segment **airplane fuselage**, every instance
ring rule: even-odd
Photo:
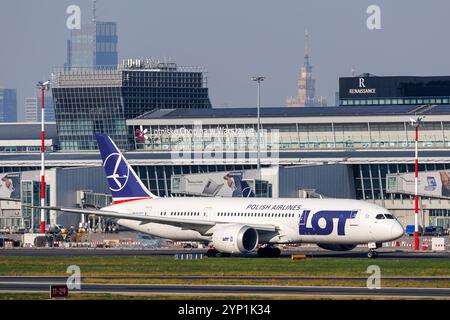
[[[259,243],[279,244],[290,243],[359,244],[374,242],[378,243],[390,241],[399,238],[403,233],[403,229],[400,223],[395,219],[386,217],[391,215],[387,209],[363,201],[346,199],[305,199],[283,198],[198,198],[180,197],[174,198],[145,199],[113,205],[102,209],[130,214],[174,218],[186,221],[196,221],[200,220],[215,222],[210,228],[206,228],[204,232],[190,229],[188,223],[184,227],[179,227],[161,223],[143,223],[139,221],[124,219],[118,219],[119,224],[141,232],[167,239],[183,241],[209,241],[214,231],[226,225],[274,225],[274,229],[259,233]],[[380,219],[378,215],[387,215]]]

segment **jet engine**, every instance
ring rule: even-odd
[[[350,244],[317,244],[320,248],[333,251],[348,251],[353,249],[357,246],[356,245]]]
[[[244,225],[235,224],[237,225],[227,225],[216,230],[213,234],[211,243],[215,249],[221,252],[228,253],[247,253],[255,250],[259,240],[258,233],[254,228]]]

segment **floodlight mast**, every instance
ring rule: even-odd
[[[252,79],[250,80],[257,82],[257,168],[259,171],[261,167],[260,150],[260,83],[266,78],[263,76],[254,76],[250,78]]]
[[[420,116],[414,119],[410,118],[411,124],[415,129],[415,182],[414,205],[414,250],[417,251],[419,250],[419,235],[418,220],[419,207],[418,184],[418,174],[419,170],[418,165],[419,167],[418,149],[419,131],[419,127],[423,124],[424,118]]]
[[[45,176],[45,118],[44,114],[45,108],[45,91],[48,91],[50,88],[50,81],[46,80],[48,81],[42,82],[38,82],[36,87],[41,90],[41,170],[40,181],[41,185],[40,200],[41,209],[40,210],[41,215],[40,216],[40,233],[45,235],[45,224],[46,218],[44,206],[45,206],[45,195],[46,191]],[[33,223],[34,227],[34,220]]]

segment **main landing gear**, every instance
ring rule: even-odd
[[[231,255],[228,253],[219,252],[218,250],[214,249],[208,249],[206,253],[206,256],[209,257],[228,257]]]
[[[268,246],[263,246],[258,249],[257,252],[258,256],[261,257],[280,257],[281,253],[281,251],[279,248],[271,246],[272,245],[266,245]]]

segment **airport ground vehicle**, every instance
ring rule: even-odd
[[[359,244],[369,244],[368,258],[377,257],[376,249],[383,243],[400,238],[404,232],[403,227],[388,210],[377,205],[358,200],[342,199],[248,198],[190,197],[160,198],[152,194],[144,185],[110,137],[104,134],[96,134],[97,139],[107,179],[113,198],[114,204],[99,210],[61,207],[43,207],[48,209],[62,212],[84,214],[93,214],[117,219],[118,224],[141,232],[167,239],[182,241],[198,241],[210,244],[208,256],[237,253],[247,253],[257,250],[259,256],[280,256],[280,249],[274,246],[278,244],[301,243],[314,243],[325,250],[344,251],[351,250]]]
[[[445,235],[445,231],[443,227],[439,226],[427,226],[424,231],[423,234],[425,236],[441,236]]]

